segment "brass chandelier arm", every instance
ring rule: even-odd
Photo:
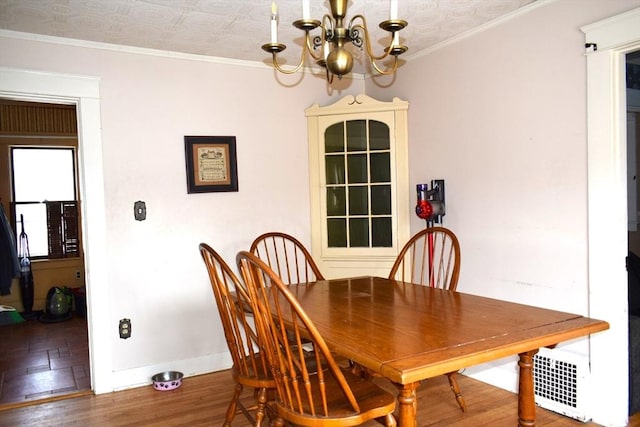
[[[319,61],[322,57],[322,52],[318,55],[314,54],[311,39],[310,33],[307,29],[305,32],[305,43],[302,50],[299,63],[295,67],[287,69],[279,64],[277,58],[277,54],[287,48],[286,45],[274,43],[266,44],[262,46],[262,49],[268,52],[272,53],[272,62],[276,70],[285,74],[293,74],[299,71],[303,66],[305,62],[305,55],[307,51],[314,60]]]
[[[392,68],[388,68],[384,71],[379,68],[373,59],[370,61],[374,69],[379,73],[384,75],[388,75],[392,74],[397,70],[399,62],[398,60],[398,56],[395,56],[395,59]]]
[[[359,29],[364,35],[367,54],[368,54],[372,61],[382,60],[389,56],[393,42],[393,38],[394,34],[392,32],[391,35],[392,41],[388,48],[384,50],[383,54],[376,56],[372,50],[371,45],[369,33],[365,17],[362,15],[355,15],[351,20],[349,24],[349,33],[351,34],[352,31]],[[355,20],[359,18],[362,20],[362,24],[355,24]]]
[[[293,68],[289,69],[282,68],[280,64],[278,63],[277,58],[277,53],[274,52],[272,55],[272,61],[275,68],[279,71],[285,74],[293,74],[300,70],[304,63],[304,57],[305,49],[303,49],[303,50],[299,64]]]
[[[305,35],[306,49],[315,62],[319,61],[323,59],[324,48],[320,49],[320,50],[316,55],[314,46],[312,42],[312,38],[308,30]],[[325,38],[324,31],[322,31],[322,42],[321,46],[325,45],[324,44]],[[304,59],[304,48],[302,54]]]

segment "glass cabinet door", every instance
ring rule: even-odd
[[[326,192],[326,227],[328,246],[335,248],[358,248],[391,247],[393,242],[392,227],[391,154],[390,130],[388,124],[375,120],[359,119],[335,123],[327,128],[324,135],[324,149]]]

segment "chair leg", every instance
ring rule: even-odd
[[[240,395],[243,389],[242,385],[238,383],[235,387],[233,397],[228,407],[225,418],[225,422],[223,424],[224,427],[230,427],[233,419],[236,413],[237,407],[237,403]]]
[[[467,411],[466,410],[466,404],[463,397],[460,389],[456,379],[457,372],[453,372],[446,374],[448,378],[451,389],[455,396],[457,402],[463,412]]]
[[[267,402],[268,402],[267,389],[261,387],[257,392],[257,409],[255,421],[255,427],[260,427],[265,416],[265,410]]]
[[[397,422],[396,419],[393,414],[388,414],[385,418],[386,426],[389,427],[395,427],[397,426]]]

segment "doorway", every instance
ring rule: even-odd
[[[640,412],[640,235],[638,202],[640,190],[637,180],[638,173],[640,170],[640,51],[636,51],[626,54],[626,90],[627,120],[627,166],[628,184],[627,188],[629,236],[628,242],[629,252],[627,262],[628,278],[629,346],[629,416]]]
[[[105,212],[104,191],[100,104],[99,78],[88,76],[82,76],[0,67],[0,97],[29,101],[74,104],[78,113],[79,164],[81,211],[82,217],[92,219],[83,223],[82,231],[84,247],[86,275],[85,275],[87,307],[87,327],[89,331],[89,357],[91,369],[91,388],[96,393],[104,393],[113,391],[112,379],[113,373],[111,342],[109,337],[111,312],[108,285],[106,216]]]
[[[3,121],[0,131],[0,147],[4,157],[0,163],[0,174],[3,178],[0,188],[0,198],[16,234],[28,232],[34,295],[27,299],[22,293],[19,278],[14,279],[9,294],[0,298],[0,303],[14,307],[21,312],[25,321],[0,327],[0,407],[10,407],[91,392],[90,372],[84,279],[85,275],[83,257],[82,238],[78,233],[83,218],[77,212],[77,143],[77,124],[75,106],[0,99]],[[54,288],[65,290],[65,307],[74,308],[68,315],[53,316],[46,307],[49,290]],[[41,157],[45,161],[39,168],[40,172],[51,169],[47,177],[66,176],[66,187],[52,178],[47,181],[56,185],[42,186],[28,168],[36,167],[32,161]],[[21,162],[24,180],[10,178],[18,171],[12,160],[16,152],[27,155],[30,162]],[[9,202],[20,201],[18,189],[24,194],[35,194],[36,201],[19,204]],[[51,202],[62,187],[69,190],[62,196],[67,202]],[[53,158],[67,161],[54,163],[59,167],[49,167]],[[55,210],[62,203],[66,206],[63,215]],[[18,184],[34,184],[35,193],[28,191],[31,187]],[[17,215],[18,209],[25,215]],[[42,199],[50,201],[43,204]]]

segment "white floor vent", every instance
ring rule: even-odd
[[[534,357],[534,392],[536,404],[544,408],[584,422],[591,418],[587,415],[589,384],[589,368],[588,361],[585,357],[559,350],[551,350],[543,348]]]

